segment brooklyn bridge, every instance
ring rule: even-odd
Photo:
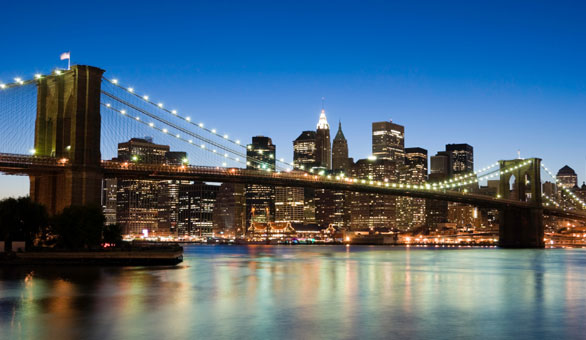
[[[470,204],[479,207],[499,210],[499,245],[503,247],[544,247],[544,215],[586,221],[586,204],[562,185],[559,190],[566,190],[572,204],[561,203],[542,193],[542,174],[555,178],[539,158],[500,160],[473,173],[453,177],[443,181],[413,184],[353,177],[347,174],[334,175],[312,171],[281,159],[276,160],[277,167],[273,170],[250,162],[259,162],[246,157],[246,146],[241,142],[206,126],[192,118],[138,93],[132,88],[121,86],[117,80],[104,77],[104,70],[91,66],[75,65],[69,70],[62,70],[46,75],[37,74],[32,80],[16,78],[12,84],[1,84],[0,122],[3,143],[0,147],[0,172],[11,175],[25,175],[30,177],[30,195],[33,200],[46,206],[50,213],[54,214],[73,204],[100,204],[103,179],[108,178],[209,181],[339,190],[430,199]],[[103,159],[103,155],[112,153],[111,146],[138,131],[147,131],[184,144],[191,156],[178,164],[154,164]],[[497,196],[490,196],[469,192],[463,188],[487,179],[500,180]],[[19,114],[26,92],[35,97],[35,116]],[[34,145],[26,145],[27,135]],[[509,188],[512,177],[514,189]]]

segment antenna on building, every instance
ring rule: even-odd
[[[325,97],[320,98],[322,99],[322,110],[324,110],[324,105]]]
[[[519,148],[517,151],[517,155],[518,159],[521,159],[521,152]]]

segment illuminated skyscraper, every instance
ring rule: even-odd
[[[246,207],[246,229],[250,227],[252,222],[265,223],[270,222],[274,222],[275,204],[275,187],[255,184],[247,184],[245,189]],[[275,171],[276,165],[275,155],[276,151],[276,147],[272,142],[271,138],[263,136],[256,136],[252,138],[252,143],[247,146],[247,169],[253,169],[270,172]]]
[[[415,147],[415,148],[405,148],[405,164],[401,167],[400,178],[400,183],[420,185],[427,181],[427,150]],[[405,230],[409,230],[415,227],[423,226],[426,221],[425,199],[410,197],[397,197],[397,223],[399,228]]]
[[[305,170],[309,170],[317,165],[316,138],[316,131],[303,131],[298,138],[293,141],[294,154],[293,157],[294,163],[297,168]]]
[[[316,135],[316,165],[323,168],[327,170],[331,169],[331,153],[330,130],[329,125],[327,121],[325,113],[325,109],[322,108],[317,126]]]
[[[376,159],[385,159],[397,162],[401,165],[404,161],[405,152],[404,147],[404,139],[405,131],[404,126],[392,123],[392,121],[388,122],[384,121],[382,122],[376,122],[372,123],[372,154],[378,158]]]
[[[450,158],[450,175],[454,174],[458,174],[472,172],[474,171],[474,166],[473,147],[468,144],[446,144],[446,152]]]
[[[557,174],[556,177],[560,184],[564,187],[570,189],[574,189],[572,188],[577,187],[578,180],[576,172],[570,167],[566,165],[560,169]]]

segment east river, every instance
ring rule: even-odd
[[[78,267],[0,268],[0,339],[321,339],[580,339],[586,338],[586,249],[507,250],[492,248],[423,248],[348,246],[186,246],[184,263],[174,267]]]

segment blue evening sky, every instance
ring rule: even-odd
[[[482,167],[500,159],[515,159],[519,148],[523,157],[540,156],[549,167],[556,170],[567,163],[577,171],[581,182],[585,177],[586,152],[583,132],[586,127],[586,3],[578,1],[403,1],[272,1],[238,2],[112,1],[5,1],[1,13],[0,82],[7,82],[17,76],[29,77],[37,71],[46,72],[67,63],[59,61],[59,53],[70,50],[73,63],[94,65],[105,69],[107,76],[191,115],[222,132],[248,142],[252,135],[269,135],[277,146],[278,157],[292,158],[292,142],[302,130],[315,129],[323,95],[333,137],[340,119],[349,144],[350,155],[356,159],[367,157],[371,150],[371,122],[391,119],[406,127],[406,146],[421,146],[433,154],[449,143],[468,143],[474,146],[476,168]],[[0,177],[1,196],[28,193],[27,178]]]

